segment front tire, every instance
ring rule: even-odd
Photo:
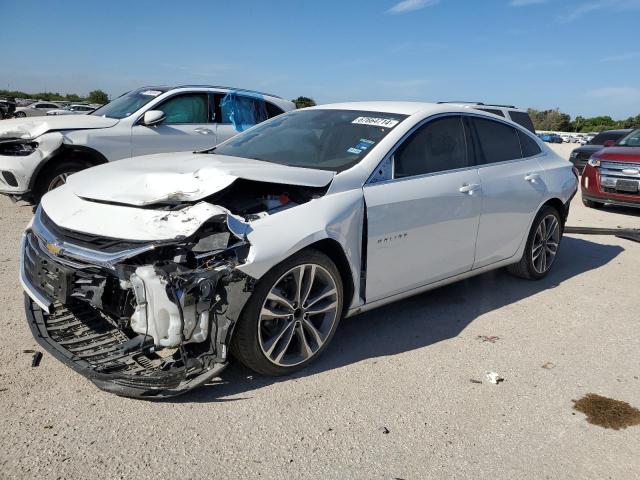
[[[35,203],[39,203],[42,196],[48,192],[65,184],[68,176],[72,174],[87,168],[87,165],[83,163],[75,161],[64,161],[45,171],[40,175],[36,184],[35,192]]]
[[[25,112],[19,111],[21,112],[17,112],[13,115],[17,118],[25,118],[26,116]]]
[[[553,207],[546,205],[537,213],[528,236],[525,250],[522,257],[518,263],[508,266],[507,269],[510,273],[521,278],[532,280],[539,280],[547,275],[555,261],[561,241],[563,226],[559,212]]]
[[[320,356],[332,339],[341,317],[344,300],[343,285],[339,271],[331,259],[317,250],[307,249],[296,254],[271,269],[257,284],[242,313],[232,339],[231,350],[235,357],[247,367],[261,374],[275,376],[287,375],[303,368]]]

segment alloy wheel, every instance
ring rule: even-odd
[[[61,186],[65,184],[69,175],[73,172],[65,172],[59,174],[52,178],[47,188],[47,191],[50,191]]]
[[[278,366],[289,367],[303,363],[318,353],[328,338],[339,315],[338,308],[338,288],[332,275],[322,266],[315,264],[302,264],[292,268],[279,278],[269,292],[262,306],[258,322],[258,338],[261,351],[269,361]]]
[[[538,274],[543,274],[548,271],[555,259],[560,241],[560,225],[556,216],[549,214],[542,218],[536,230],[534,237],[531,251],[532,259],[532,263],[534,268]]]

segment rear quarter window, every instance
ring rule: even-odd
[[[532,132],[535,133],[535,129],[530,117],[529,117],[528,113],[524,112],[514,111],[509,111],[509,113],[511,120]]]
[[[526,134],[520,131],[517,131],[518,136],[521,145],[522,155],[525,158],[535,156],[541,153],[541,150],[538,144],[531,138]]]
[[[272,118],[281,114],[285,112],[279,107],[265,100],[265,104],[267,111],[268,118]]]

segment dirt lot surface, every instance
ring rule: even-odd
[[[640,425],[614,430],[588,423],[584,414],[573,409],[573,401],[592,393],[640,407],[640,299],[639,294],[640,244],[610,236],[565,235],[554,271],[542,282],[529,282],[513,278],[502,271],[489,273],[343,321],[332,344],[318,362],[295,377],[273,380],[232,364],[217,383],[164,403],[131,400],[104,393],[46,353],[39,367],[31,368],[31,355],[22,350],[39,349],[25,322],[18,273],[18,241],[32,210],[0,198],[0,409],[0,478],[163,478],[397,478],[588,479],[636,479],[640,470]],[[640,227],[640,211],[616,208],[597,211],[584,208],[578,195],[572,206],[569,225]],[[506,379],[496,386],[486,380],[485,371],[495,371]],[[555,146],[567,156],[571,145]]]

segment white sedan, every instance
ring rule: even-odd
[[[329,345],[340,319],[503,266],[517,276],[536,281],[549,273],[557,258],[570,202],[577,189],[577,178],[570,163],[557,155],[532,133],[509,120],[457,106],[419,103],[373,102],[328,105],[284,113],[207,151],[164,154],[106,164],[70,176],[66,184],[46,194],[23,238],[21,280],[27,295],[26,315],[35,337],[50,353],[106,390],[133,397],[159,397],[179,394],[211,379],[228,364],[230,350],[236,359],[262,375],[287,375],[311,363]]]
[[[17,107],[14,113],[14,117],[19,118],[38,116],[44,116],[50,111],[56,109],[61,109],[60,105],[54,103],[48,102],[36,102],[24,107]]]
[[[46,115],[72,115],[87,114],[95,110],[97,108],[87,105],[77,105],[73,104],[62,108],[59,108],[46,112]]]

